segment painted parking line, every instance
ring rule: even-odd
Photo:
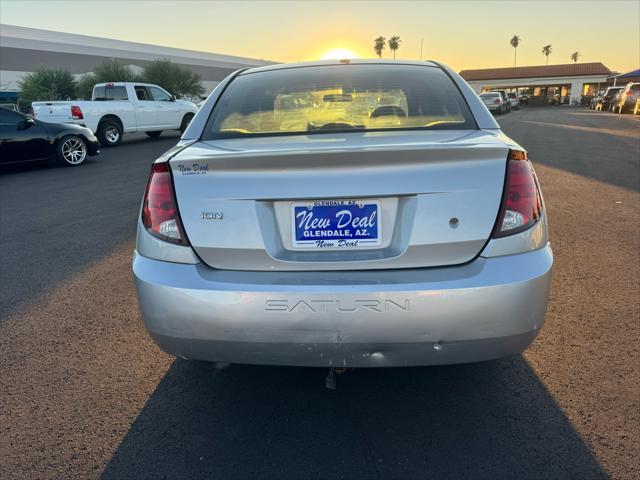
[[[604,134],[622,137],[635,138],[637,137],[637,132],[632,130],[620,130],[597,127],[599,128],[585,126],[561,124],[535,121],[525,121],[527,120],[521,122],[524,123],[553,127],[563,128],[575,130],[592,133]]]

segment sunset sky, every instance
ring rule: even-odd
[[[219,53],[280,61],[295,61],[321,58],[334,49],[350,50],[358,57],[370,58],[375,56],[372,46],[374,37],[398,35],[403,40],[397,58],[419,59],[420,43],[424,39],[423,58],[442,61],[457,69],[513,66],[513,50],[508,41],[515,33],[523,39],[518,52],[518,65],[545,64],[545,58],[541,53],[542,45],[552,44],[553,52],[549,59],[550,64],[569,63],[571,52],[580,51],[580,62],[601,61],[612,70],[623,71],[640,68],[640,1],[496,1],[492,2],[440,1],[407,2],[373,1],[340,2],[336,1],[234,2],[212,1],[55,1],[1,0],[0,17],[2,23]],[[391,57],[387,50],[383,56]]]

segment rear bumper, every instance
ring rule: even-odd
[[[522,254],[491,258],[479,258],[469,264],[457,267],[405,270],[342,272],[240,272],[215,270],[202,265],[175,264],[151,259],[134,254],[133,269],[142,313],[146,327],[157,344],[168,353],[180,357],[234,363],[310,366],[365,367],[434,365],[482,361],[520,353],[533,341],[544,321],[553,259],[549,245],[541,249]]]

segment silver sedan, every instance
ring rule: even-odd
[[[525,149],[504,135],[483,102],[453,70],[434,62],[402,62],[362,60],[275,65],[234,72],[213,91],[176,146],[153,163],[141,210],[133,269],[142,314],[149,333],[163,350],[178,357],[233,363],[341,367],[414,366],[482,361],[520,353],[533,341],[544,322],[553,258],[547,235],[546,215],[538,181]]]

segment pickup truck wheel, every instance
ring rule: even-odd
[[[87,147],[83,139],[74,135],[64,136],[58,143],[57,148],[57,158],[60,163],[67,166],[76,166],[82,164],[87,157],[88,152]]]
[[[193,118],[195,114],[189,113],[184,116],[179,130],[180,130],[181,133],[185,133],[184,132]]]
[[[97,136],[101,144],[106,147],[110,147],[115,146],[121,143],[122,139],[122,129],[119,123],[113,120],[105,120],[99,124]]]
[[[150,132],[145,132],[146,135],[151,138],[155,138],[160,136],[162,132],[163,131],[148,131]]]

